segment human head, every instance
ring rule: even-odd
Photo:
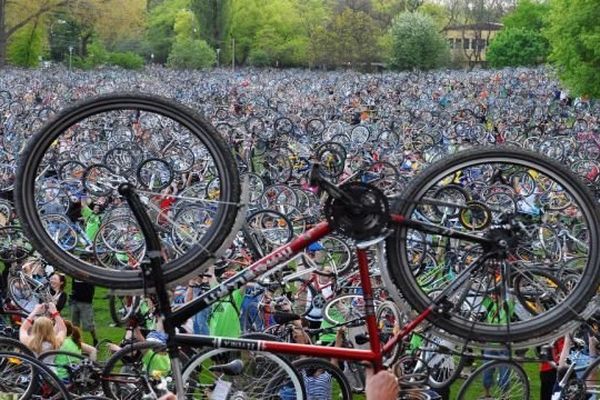
[[[56,272],[57,273],[52,274],[50,278],[50,284],[51,288],[55,291],[64,291],[66,284],[66,277],[64,274]]]
[[[42,345],[45,341],[52,345],[52,349],[57,349],[59,346],[59,344],[54,331],[54,327],[52,322],[49,318],[45,317],[38,317],[34,322],[31,329],[31,335],[32,339],[29,343],[29,347],[34,353],[39,354],[42,352]]]
[[[66,328],[66,336],[71,338],[72,339],[74,343],[76,343],[79,348],[81,348],[81,332],[77,326],[73,325],[71,321],[67,320],[64,320],[64,321]]]

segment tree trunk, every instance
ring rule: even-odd
[[[0,0],[0,68],[4,67],[5,63],[6,56],[7,36],[5,22],[6,0]]]

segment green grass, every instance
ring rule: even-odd
[[[111,325],[113,322],[110,315],[109,309],[108,290],[104,288],[96,287],[93,304],[95,325],[97,334],[99,340],[106,339],[118,344],[125,334],[125,329],[122,327],[112,327]],[[71,312],[69,302],[67,304],[62,312],[63,318],[70,320],[71,318]],[[83,332],[83,339],[85,343],[92,344],[92,339],[89,332]],[[68,283],[67,284],[66,293],[72,292],[70,288],[71,284],[70,279],[67,279]]]

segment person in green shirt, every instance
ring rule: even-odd
[[[214,304],[209,319],[209,328],[211,336],[229,337],[236,338],[241,336],[240,312],[244,291],[242,287],[241,289],[234,290],[231,295],[224,299]],[[221,276],[221,280],[225,280],[236,274],[234,270],[227,270]]]
[[[102,207],[101,203],[97,202],[93,202],[89,199],[85,201],[85,202],[81,209],[81,214],[84,220],[85,228],[86,235],[90,242],[93,242],[100,228],[101,224],[101,215]]]
[[[96,360],[97,351],[94,347],[82,342],[81,339],[81,333],[78,327],[73,325],[70,321],[64,320],[67,331],[66,332],[66,337],[59,349],[62,352],[72,353],[78,355],[86,354],[92,361]],[[81,362],[81,358],[76,356],[71,356],[67,354],[58,354],[54,359],[55,371],[57,376],[63,381],[68,382],[70,378],[69,368],[77,365]]]

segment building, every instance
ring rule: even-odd
[[[450,45],[453,63],[456,65],[472,66],[479,65],[485,65],[486,61],[485,55],[487,47],[491,41],[504,26],[499,23],[493,23],[487,22],[472,24],[450,26],[444,29],[444,33]]]

